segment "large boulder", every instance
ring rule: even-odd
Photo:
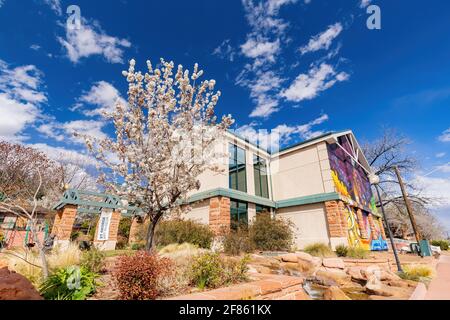
[[[323,266],[329,268],[341,269],[344,270],[345,268],[345,264],[343,260],[339,258],[327,258],[323,259]]]
[[[336,286],[332,286],[332,287],[327,288],[324,293],[324,300],[351,300],[340,288]]]
[[[322,267],[318,269],[316,273],[316,277],[328,279],[335,283],[336,283],[341,286],[345,285],[349,285],[351,282],[351,277],[345,272],[343,270]]]
[[[315,262],[314,261],[314,257],[309,254],[305,252],[297,252],[295,253],[298,259],[304,261],[311,263]]]
[[[405,299],[410,297],[412,293],[413,289],[411,288],[393,287],[382,283],[379,279],[375,277],[371,277],[368,281],[365,287],[366,292],[371,295],[387,297],[391,297],[397,299]]]
[[[38,292],[34,287],[30,281],[23,276],[15,272],[7,270],[9,268],[2,268],[0,271],[0,300],[43,300],[43,299]]]
[[[351,277],[353,281],[359,282],[363,282],[363,283],[367,281],[367,278],[363,275],[361,267],[349,267],[347,270],[347,274]]]
[[[282,262],[293,263],[297,263],[298,261],[298,257],[297,255],[292,253],[288,253],[281,256],[281,258]]]

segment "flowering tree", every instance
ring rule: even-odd
[[[118,101],[113,112],[103,114],[112,120],[115,127],[115,138],[98,139],[84,135],[87,147],[104,166],[99,180],[109,191],[127,199],[129,203],[140,207],[147,215],[150,221],[147,236],[147,251],[152,249],[155,227],[164,215],[179,207],[185,197],[190,191],[198,190],[200,186],[198,176],[206,170],[218,170],[216,159],[220,158],[214,147],[214,142],[233,122],[230,116],[223,116],[220,123],[215,115],[214,110],[221,93],[214,90],[215,80],[197,81],[203,74],[195,63],[192,75],[180,65],[174,75],[174,63],[161,60],[160,68],[155,68],[147,61],[148,71],[144,74],[135,71],[135,60],[130,61],[129,70],[122,72],[128,83],[128,103],[124,105]]]

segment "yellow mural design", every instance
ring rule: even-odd
[[[363,239],[361,235],[361,234],[357,220],[357,216],[355,212],[349,208],[347,206],[346,209],[346,215],[348,227],[348,238],[349,246],[354,247],[360,247],[366,250],[370,250],[370,241],[367,239]]]
[[[331,172],[333,181],[337,189],[338,193],[339,193],[344,196],[350,198],[350,195],[348,190],[344,183],[340,181],[340,180],[337,173],[333,170]]]

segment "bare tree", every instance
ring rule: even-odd
[[[38,215],[37,211],[38,203],[38,196],[40,193],[43,184],[42,181],[42,177],[39,168],[36,168],[38,179],[38,185],[33,195],[32,202],[31,210],[27,208],[27,204],[20,200],[15,200],[7,196],[0,203],[0,210],[7,212],[14,215],[19,218],[25,219],[26,220],[32,234],[34,242],[38,251],[41,262],[41,266],[44,280],[48,277],[48,266],[46,257],[45,252],[45,246],[44,242],[39,239],[37,226],[38,222]]]
[[[380,182],[379,186],[383,195],[382,201],[385,206],[390,217],[390,224],[397,236],[406,237],[412,232],[411,224],[406,209],[403,197],[399,191],[399,184],[393,167],[398,167],[404,177],[411,177],[419,168],[419,162],[411,153],[407,153],[406,149],[410,143],[409,139],[391,129],[383,128],[382,137],[372,142],[363,144],[364,153],[370,165],[374,170],[376,175],[380,176]],[[441,227],[439,223],[427,207],[438,200],[423,195],[421,188],[414,183],[414,179],[406,179],[405,184],[408,191],[408,195],[413,206],[414,211],[419,229],[424,236],[435,237],[441,235]]]

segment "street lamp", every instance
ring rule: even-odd
[[[385,212],[379,189],[380,177],[375,174],[370,174],[369,176],[369,180],[371,184],[375,187],[380,203],[383,216],[388,232],[395,259],[396,261],[398,272],[403,272],[394,241],[394,238],[388,221]]]

